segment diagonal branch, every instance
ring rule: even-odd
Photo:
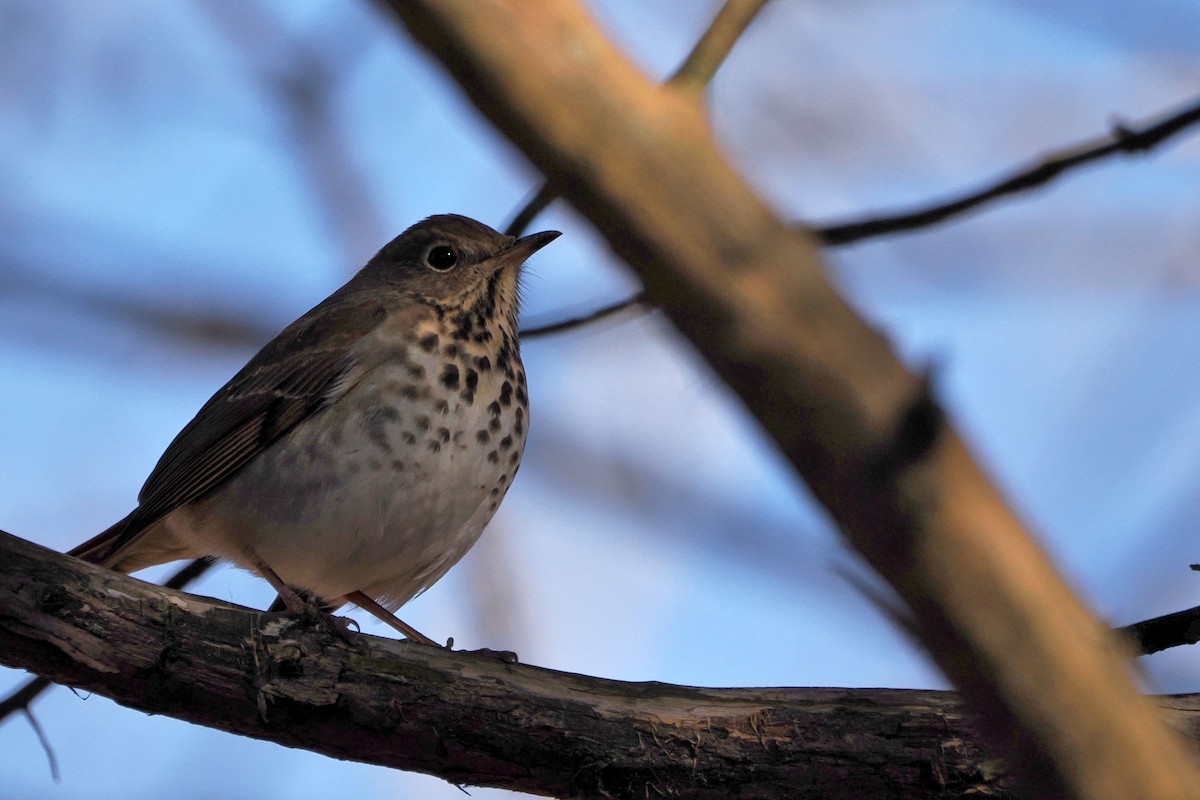
[[[1160,116],[1139,126],[1116,125],[1110,134],[1051,153],[1036,164],[1020,169],[993,184],[953,200],[910,211],[843,223],[822,225],[812,230],[823,244],[830,246],[844,245],[872,237],[909,231],[931,226],[1004,196],[1026,191],[1046,184],[1066,172],[1115,154],[1138,154],[1147,152],[1173,136],[1200,123],[1200,100],[1178,111]]]
[[[924,644],[981,716],[994,743],[1010,756],[1034,795],[1097,798],[1200,797],[1200,779],[1193,761],[1135,688],[1115,640],[1071,593],[943,416],[922,378],[907,371],[882,335],[858,318],[826,280],[815,241],[777,216],[730,167],[716,146],[697,98],[655,87],[606,40],[580,5],[566,0],[392,0],[388,4],[418,41],[451,72],[474,103],[549,179],[642,277],[647,292],[752,411],[850,540],[911,607]]]
[[[695,46],[668,80],[667,85],[684,89],[701,90],[709,84],[737,41],[769,0],[727,0]],[[564,332],[603,319],[628,308],[644,303],[644,291],[583,315],[524,330],[520,333],[525,339]],[[545,181],[530,199],[517,213],[505,231],[508,235],[521,236],[535,218],[558,197],[549,184]]]
[[[738,40],[768,0],[726,0],[717,15],[685,59],[667,81],[667,85],[697,90],[707,86]],[[505,230],[509,236],[521,236],[539,213],[558,197],[548,182],[544,182],[521,210],[519,210]],[[582,323],[564,324],[562,330]]]
[[[667,81],[669,85],[700,90],[707,86],[726,59],[739,39],[769,0],[727,0],[688,56]]]

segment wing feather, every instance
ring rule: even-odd
[[[334,386],[339,393],[351,388],[345,377],[362,374],[353,346],[387,319],[386,291],[348,293],[349,285],[293,323],[268,344],[202,407],[166,450],[140,492],[138,506],[112,541],[105,558],[133,543],[153,524],[181,505],[200,499],[229,479],[238,469],[330,401]]]

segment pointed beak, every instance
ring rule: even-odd
[[[544,231],[519,238],[507,249],[500,254],[496,258],[506,264],[515,265],[520,265],[536,252],[560,236],[560,231]]]

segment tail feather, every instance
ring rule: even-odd
[[[125,530],[132,516],[132,513],[104,531],[70,550],[67,554],[95,564],[112,567],[115,562],[113,547],[117,540]]]
[[[132,573],[142,569],[177,560],[200,557],[206,555],[181,545],[158,522],[130,537],[126,536],[128,527],[134,515],[132,513],[101,533],[72,549],[68,554],[92,563],[112,568],[125,573]]]

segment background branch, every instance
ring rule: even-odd
[[[1044,157],[1038,164],[1023,169],[987,187],[954,200],[908,211],[842,223],[811,226],[807,228],[820,243],[828,247],[843,246],[871,238],[927,228],[1005,196],[1037,188],[1078,167],[1117,154],[1130,154],[1147,152],[1170,138],[1195,126],[1200,120],[1200,100],[1177,112],[1162,115],[1137,127],[1119,125],[1108,135],[1066,148]],[[523,332],[525,336],[558,333],[588,324],[630,306],[645,302],[644,291],[606,306],[593,312]],[[510,227],[522,231],[555,197],[544,184],[536,196],[519,213]]]
[[[1113,638],[1074,597],[944,419],[920,378],[908,372],[883,338],[855,315],[825,280],[814,241],[776,217],[717,151],[696,96],[654,86],[611,45],[577,3],[528,0],[518,8],[498,0],[415,2],[388,2],[420,44],[445,65],[479,109],[514,142],[644,279],[648,299],[660,305],[764,426],[858,550],[893,585],[914,612],[923,643],[987,722],[993,742],[1009,751],[1033,794],[1101,798],[1200,796],[1200,780],[1193,762],[1136,692]]]
[[[1162,115],[1137,127],[1117,124],[1108,135],[1068,147],[1048,155],[1035,165],[1021,169],[989,186],[953,200],[910,211],[843,223],[810,226],[815,236],[826,246],[844,245],[872,237],[909,231],[931,226],[1004,196],[1043,186],[1066,172],[1112,155],[1144,153],[1200,122],[1200,100],[1177,112]]]
[[[769,0],[726,0],[719,12],[685,59],[667,81],[667,85],[698,91],[707,86],[738,40]],[[544,181],[530,200],[519,210],[505,230],[508,235],[521,236],[532,222],[559,195]],[[559,325],[558,330],[565,330],[585,323],[568,320]],[[636,298],[622,302],[628,305],[636,302]],[[598,311],[596,318],[606,315]]]

